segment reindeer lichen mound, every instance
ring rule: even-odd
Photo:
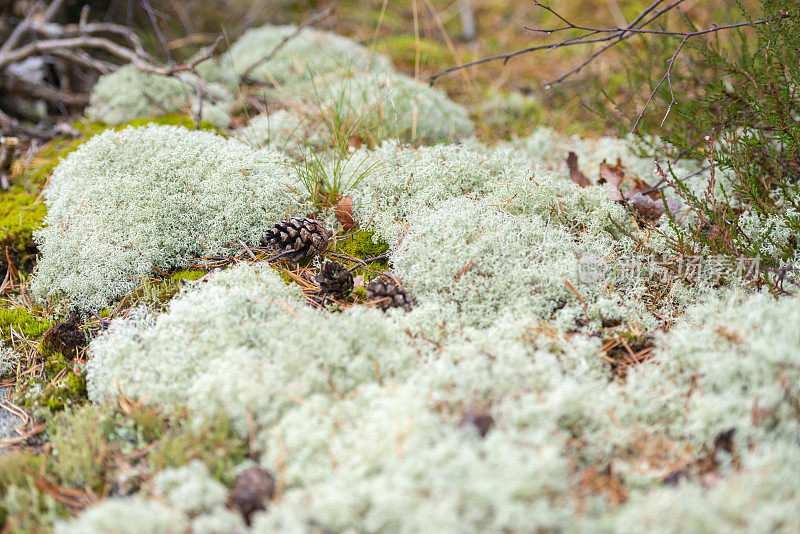
[[[141,118],[158,117],[164,115],[191,110],[195,114],[200,116],[201,121],[208,121],[213,127],[224,128],[230,124],[230,109],[234,95],[225,87],[219,84],[205,84],[194,75],[184,74],[181,78],[143,72],[133,65],[126,65],[114,72],[101,77],[95,85],[90,96],[90,104],[85,111],[86,115],[90,120],[115,125]]]
[[[45,192],[49,210],[43,227],[36,235],[42,257],[36,269],[32,290],[41,297],[63,298],[67,303],[83,309],[100,308],[135,288],[143,277],[155,274],[155,269],[165,270],[183,265],[183,259],[230,252],[233,242],[258,243],[270,223],[297,209],[301,203],[296,178],[281,154],[273,151],[257,151],[236,140],[227,140],[210,132],[192,131],[180,127],[151,125],[141,128],[128,128],[119,132],[107,131],[92,138],[58,165]]]

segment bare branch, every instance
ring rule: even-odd
[[[35,6],[18,25],[14,29],[7,39],[0,47],[0,55],[6,53],[15,47],[19,42],[22,37],[30,28],[34,22],[35,14]],[[41,18],[40,23],[45,23],[50,21],[60,10],[66,0],[54,0],[48,7],[44,14]]]
[[[39,139],[48,140],[58,135],[70,135],[76,137],[81,134],[68,124],[64,123],[60,124],[48,129],[32,129],[25,126],[19,121],[0,110],[0,128],[6,134],[20,134],[26,137]]]
[[[779,16],[769,19],[753,20],[723,25],[714,25],[709,28],[687,32],[653,29],[646,27],[678,6],[686,0],[676,0],[662,7],[665,0],[656,0],[646,8],[626,27],[606,28],[594,28],[578,25],[566,19],[550,7],[534,0],[534,5],[553,15],[566,25],[549,30],[543,29],[525,28],[531,31],[549,34],[567,30],[579,30],[585,33],[555,43],[532,46],[509,53],[491,56],[448,68],[431,76],[428,80],[432,86],[438,78],[459,70],[489,62],[502,60],[504,64],[516,56],[540,50],[545,51],[571,46],[604,43],[601,47],[592,53],[579,64],[544,86],[548,88],[579,72],[603,53],[623,41],[635,36],[651,35],[673,37],[680,37],[681,41],[668,63],[666,71],[649,96],[638,116],[631,131],[637,128],[646,110],[657,92],[666,82],[670,92],[671,101],[662,120],[662,125],[676,102],[672,82],[671,75],[677,58],[687,42],[693,38],[725,30],[754,26],[776,21],[790,17],[789,13],[783,10]]]
[[[47,38],[57,38],[74,37],[83,35],[104,34],[108,34],[117,35],[127,40],[135,52],[143,58],[150,58],[150,55],[145,51],[141,40],[136,33],[129,28],[120,24],[110,23],[85,23],[60,25],[52,23],[48,24],[38,22],[31,25],[31,30]]]
[[[250,79],[250,75],[254,69],[269,61],[291,40],[301,33],[303,29],[316,23],[330,16],[338,5],[341,0],[337,0],[323,11],[315,14],[298,26],[294,32],[284,37],[270,52],[248,67],[240,77],[243,81]]]
[[[209,53],[188,63],[169,67],[158,67],[151,64],[130,49],[115,43],[107,38],[87,36],[45,40],[32,42],[8,53],[0,56],[0,71],[12,64],[43,52],[56,52],[71,49],[83,49],[90,48],[101,49],[119,58],[134,64],[140,70],[157,74],[168,76],[178,72],[193,70],[196,66],[212,57],[221,38],[217,40]]]
[[[17,94],[29,96],[56,104],[61,103],[68,106],[86,106],[89,102],[89,97],[87,94],[75,93],[58,89],[47,85],[39,84],[16,78],[1,80],[0,87],[9,94]]]

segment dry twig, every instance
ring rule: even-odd
[[[677,8],[686,0],[675,0],[664,6],[665,0],[655,0],[641,12],[631,23],[624,27],[597,28],[584,26],[571,22],[550,7],[534,0],[534,5],[553,15],[565,25],[551,29],[525,28],[530,31],[549,35],[567,30],[583,31],[579,36],[564,39],[558,42],[531,46],[513,52],[491,56],[448,68],[431,76],[429,80],[431,86],[441,77],[466,68],[489,62],[502,60],[504,65],[514,57],[536,51],[549,51],[559,48],[582,45],[602,44],[602,46],[588,56],[579,64],[545,85],[545,89],[562,82],[571,76],[579,72],[607,50],[634,36],[651,35],[667,37],[680,37],[681,41],[670,59],[665,73],[652,91],[634,123],[631,132],[636,129],[644,113],[657,92],[666,81],[669,88],[671,101],[663,119],[662,124],[676,102],[671,81],[671,74],[676,60],[687,41],[693,38],[722,31],[759,25],[789,18],[790,14],[784,11],[777,17],[769,19],[760,19],[722,25],[714,25],[708,28],[688,32],[653,29],[648,27],[667,13]]]

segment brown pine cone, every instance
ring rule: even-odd
[[[320,273],[316,276],[315,281],[320,287],[322,293],[328,294],[344,298],[349,295],[353,288],[353,277],[349,270],[339,263],[334,261],[328,261],[322,267]]]
[[[416,304],[407,290],[394,281],[383,279],[374,279],[366,286],[367,299],[372,302],[379,308],[384,311],[393,307],[398,307],[408,311]]]
[[[276,258],[286,259],[296,262],[313,257],[325,251],[328,245],[330,234],[325,228],[322,222],[314,219],[293,217],[288,220],[278,222],[266,232],[263,241],[266,245],[277,248],[279,253]]]
[[[251,524],[252,514],[260,510],[265,510],[268,502],[274,496],[275,488],[275,481],[270,472],[255,464],[236,476],[233,488],[229,491],[227,503],[228,508],[238,510],[242,515],[247,525]]]
[[[50,350],[64,354],[73,354],[78,348],[86,343],[85,337],[80,328],[80,320],[77,315],[73,314],[68,317],[66,321],[56,323],[47,330],[44,334],[42,340],[43,345]]]

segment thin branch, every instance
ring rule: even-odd
[[[79,132],[66,123],[62,123],[46,130],[40,129],[32,129],[25,126],[19,121],[0,110],[0,128],[6,134],[21,134],[26,137],[47,140],[59,135],[69,135],[75,137],[81,136]]]
[[[34,24],[35,14],[35,6],[18,25],[14,29],[7,39],[0,47],[0,56],[6,53],[17,45],[22,37],[30,28]],[[44,14],[38,23],[45,23],[50,21],[61,9],[66,0],[54,0],[48,7]]]
[[[315,14],[298,26],[295,31],[285,37],[267,54],[248,67],[240,77],[243,80],[248,80],[253,70],[272,59],[289,41],[297,37],[305,28],[314,24],[330,16],[338,5],[341,0],[337,0],[323,11]]]
[[[142,6],[146,12],[151,23],[161,44],[167,61],[172,65],[175,63],[165,39],[161,31],[152,8],[148,0],[140,0]]]
[[[777,21],[791,16],[788,12],[782,11],[777,17],[720,25],[715,24],[709,28],[687,32],[651,29],[647,27],[663,15],[679,6],[684,0],[675,0],[666,6],[658,7],[666,0],[656,0],[646,8],[625,28],[592,28],[578,25],[566,19],[550,7],[534,0],[534,5],[555,16],[565,25],[551,30],[526,28],[531,31],[549,34],[569,29],[584,31],[581,35],[565,39],[555,43],[532,46],[508,53],[491,56],[448,68],[431,76],[428,81],[432,86],[438,78],[459,70],[494,61],[502,60],[504,65],[511,59],[517,56],[540,50],[547,51],[570,46],[604,43],[600,48],[592,53],[579,64],[552,81],[546,84],[545,89],[561,82],[580,71],[595,60],[599,55],[632,36],[649,35],[681,37],[681,41],[669,61],[666,71],[654,88],[636,119],[631,131],[636,130],[643,116],[659,89],[667,82],[671,99],[661,123],[663,125],[676,101],[671,76],[676,60],[689,39],[721,31],[754,26]]]
[[[72,37],[102,33],[117,35],[127,40],[130,44],[136,53],[145,58],[151,58],[144,48],[141,39],[131,29],[119,24],[111,23],[86,23],[61,25],[57,24],[46,24],[38,22],[31,25],[31,30],[39,34],[48,38],[57,38]]]
[[[69,38],[35,41],[16,49],[4,55],[0,55],[0,70],[4,69],[9,65],[43,52],[56,52],[71,49],[84,49],[88,48],[101,49],[119,58],[134,64],[139,70],[167,76],[180,72],[193,70],[196,66],[212,57],[220,38],[219,37],[209,53],[190,62],[180,65],[175,65],[168,67],[158,67],[149,63],[133,51],[110,40],[102,37],[82,36]]]
[[[36,98],[55,104],[61,103],[68,106],[82,107],[89,103],[89,95],[81,93],[75,93],[55,88],[51,86],[31,82],[17,78],[1,80],[0,87],[9,94],[17,94]]]
[[[645,112],[658,90],[663,84],[665,80],[668,82],[671,100],[661,124],[663,124],[676,101],[675,99],[670,75],[676,59],[681,50],[688,40],[690,36],[686,35],[670,59],[667,69],[665,73],[650,94],[645,104],[640,111],[631,130],[631,132],[635,131],[639,124]]]
[[[487,57],[451,67],[432,75],[428,80],[433,85],[437,79],[456,71],[485,63],[502,60],[504,64],[514,57],[541,50],[550,50],[570,46],[598,43],[607,43],[604,47],[591,55],[579,65],[557,79],[552,81],[548,85],[559,83],[568,77],[578,72],[603,52],[622,41],[634,36],[647,34],[679,36],[689,38],[719,31],[762,24],[790,17],[788,12],[772,19],[763,19],[713,27],[692,32],[677,32],[645,29],[642,27],[653,22],[663,14],[674,8],[685,0],[678,0],[654,13],[652,17],[640,23],[644,17],[655,9],[664,0],[659,0],[650,6],[642,13],[627,28],[588,28],[572,25],[562,28],[557,28],[551,31],[559,31],[565,29],[582,29],[590,33],[555,43],[531,46],[512,52]],[[546,8],[541,3],[535,2],[538,7]],[[588,38],[598,34],[606,34],[598,37]]]

